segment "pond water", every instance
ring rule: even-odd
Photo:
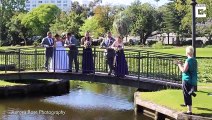
[[[139,114],[136,116],[134,115],[133,106],[133,95],[136,90],[135,88],[126,87],[115,85],[101,84],[85,82],[70,82],[71,86],[70,93],[61,96],[57,96],[42,98],[18,99],[0,100],[0,119],[3,120],[150,120],[152,119]]]

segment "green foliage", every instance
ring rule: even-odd
[[[163,44],[160,40],[159,42],[157,42],[151,46],[153,47],[151,48],[158,49],[163,49]]]
[[[152,33],[154,31],[157,29],[157,23],[156,25],[157,18],[156,14],[157,12],[153,6],[147,3],[143,4],[142,4],[138,1],[137,1],[131,5],[126,11],[127,11],[130,19],[131,19],[132,23],[130,26],[130,30],[132,34],[139,35],[140,37],[140,43],[145,44],[146,40]]]
[[[100,29],[104,29],[103,33],[107,32],[112,30],[114,18],[114,12],[111,10],[113,10],[112,7],[108,6],[110,5],[100,6],[101,5],[97,6],[96,7],[94,10],[94,16],[97,20],[99,24]]]
[[[32,28],[34,34],[37,35],[41,35],[45,36],[46,34],[47,31],[48,33],[50,26],[50,24],[54,23],[56,18],[59,14],[60,13],[60,9],[55,5],[51,4],[43,4],[29,12],[27,14],[22,20],[22,22],[26,27],[31,28]]]
[[[174,2],[176,10],[178,11],[178,15],[180,15],[182,17],[181,22],[180,30],[186,32],[187,32],[187,34],[191,33],[192,17],[192,8],[190,4],[191,2],[191,0],[176,0],[178,1]],[[212,1],[210,0],[197,0],[197,3],[204,4],[206,4],[207,10],[206,9],[207,17],[208,18],[196,18],[196,19],[198,23],[202,23],[202,22],[204,23],[207,19],[211,19],[212,15]]]
[[[78,1],[74,1],[72,2],[71,11],[77,13],[75,14],[81,15],[86,18],[89,17],[90,13],[91,11],[92,13],[92,8],[88,8],[90,7],[86,5],[80,5]]]
[[[164,24],[165,28],[163,30],[168,33],[173,32],[180,32],[181,21],[183,16],[179,14],[179,13],[175,7],[175,3],[171,2],[166,5],[166,9],[164,11],[164,15],[163,20],[164,18]]]
[[[39,40],[35,40],[33,43],[34,48],[35,47],[38,47],[40,45],[40,41]]]
[[[97,21],[96,17],[92,17],[90,18],[85,20],[85,24],[84,22],[83,26],[80,27],[80,33],[83,37],[86,31],[90,31],[91,35],[95,38],[99,37],[100,36],[104,33],[104,29],[100,27],[98,26],[100,26],[98,20]]]
[[[206,48],[212,48],[212,45],[208,45],[206,46],[204,47]]]
[[[211,75],[212,67],[212,59],[197,59],[198,63],[198,78],[199,82],[205,82],[203,83],[212,82],[212,73]]]
[[[58,16],[54,24],[51,24],[50,30],[54,33],[56,33],[60,34],[64,32],[73,32],[73,33],[77,35],[75,36],[80,36],[79,33],[79,29],[82,25],[84,23],[83,19],[85,18],[81,15],[79,15],[74,12],[71,12],[67,15],[66,13],[62,12],[59,17]]]
[[[122,12],[120,12],[117,16],[116,15],[113,23],[113,27],[115,31],[115,33],[116,33],[123,36],[127,36],[129,34],[130,30],[130,26],[132,23],[131,24],[131,19],[130,19],[128,14],[124,11]]]
[[[197,34],[200,36],[204,36],[208,38],[210,41],[212,37],[212,20],[211,19],[207,19],[207,20],[201,23],[198,23],[197,26]]]
[[[27,38],[28,38],[32,36],[32,30],[29,28],[28,28],[21,23],[21,21],[25,16],[27,14],[23,13],[17,13],[19,14],[15,14],[7,24],[6,26],[9,28],[9,32],[12,36],[13,43],[14,45],[19,44],[21,43],[19,42],[22,42],[23,39],[26,46]]]
[[[14,14],[21,12],[25,12],[24,8],[25,6],[25,0],[1,0],[0,13],[0,27],[1,25],[0,29],[1,33],[0,31],[0,36],[1,38],[0,39],[4,41],[2,41],[1,40],[2,44],[6,44],[10,42],[11,42],[11,37],[15,38],[13,37],[16,37],[12,35],[14,34],[10,34],[9,31],[8,27],[6,26]]]

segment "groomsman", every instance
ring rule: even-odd
[[[77,45],[78,47],[78,42],[74,35],[70,34],[72,33],[68,33],[66,34],[65,47],[69,47],[69,49],[70,49],[68,53],[69,57],[69,70],[66,72],[72,72],[72,64],[74,60],[75,66],[76,73],[77,73],[79,69],[78,54],[78,50]]]
[[[112,36],[111,32],[109,32],[108,31],[107,36],[102,42],[100,45],[101,48],[105,48],[106,58],[106,63],[108,64],[109,68],[109,69],[108,75],[112,75],[111,74],[114,69],[114,64],[113,66],[114,61],[115,53],[114,49],[110,48],[110,47],[114,42],[115,40]]]
[[[46,48],[45,53],[45,68],[48,72],[49,70],[49,61],[52,59],[53,55],[53,51],[54,41],[52,37],[52,33],[51,32],[47,32],[47,37],[43,38],[42,43],[41,41],[42,46],[44,46]]]

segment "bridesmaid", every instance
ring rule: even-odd
[[[84,36],[81,40],[81,46],[85,47],[83,49],[82,64],[82,73],[85,74],[94,73],[94,68],[93,57],[91,45],[92,43],[92,37],[91,39],[90,34],[91,33],[87,32],[85,34],[85,38]]]
[[[123,51],[124,47],[123,40],[121,36],[119,36],[117,40],[113,43],[111,47],[116,51],[115,60],[114,58],[115,66],[115,76],[120,77],[126,77],[124,76],[129,74],[128,69],[127,63],[125,58],[124,49]]]

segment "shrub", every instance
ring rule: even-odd
[[[130,46],[132,45],[128,42],[126,42],[125,41],[124,46]]]
[[[167,46],[163,46],[163,49],[170,49],[174,48],[174,46],[168,45]]]
[[[212,45],[212,40],[209,40],[205,42],[205,45]]]
[[[148,46],[152,46],[152,45],[157,43],[159,41],[150,40],[146,42]]]
[[[198,63],[198,81],[201,82],[206,82],[204,83],[208,82],[212,83],[212,73],[211,75],[212,67],[212,59],[207,59],[203,58],[205,59],[197,59]]]
[[[39,40],[37,40],[33,42],[33,46],[36,47],[40,45],[40,44]]]
[[[206,45],[205,48],[212,48],[212,45]]]
[[[162,42],[160,41],[158,42],[157,42],[151,46],[153,47],[151,48],[158,49],[163,49],[163,47],[164,47]]]

